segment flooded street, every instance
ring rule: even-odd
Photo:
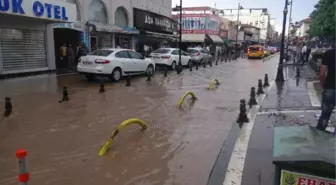
[[[0,185],[6,185],[17,184],[17,172],[18,166],[15,154],[16,149],[24,148],[28,151],[27,163],[31,178],[28,184],[37,185],[91,185],[95,184],[132,185],[205,185],[223,142],[226,140],[232,125],[235,121],[241,97],[248,100],[251,86],[257,86],[257,81],[267,73],[271,82],[274,78],[279,56],[277,56],[267,61],[242,59],[228,63],[222,63],[217,66],[195,69],[191,72],[186,68],[181,75],[177,75],[175,71],[169,73],[168,77],[164,77],[162,72],[157,71],[151,82],[146,82],[145,77],[133,77],[131,87],[125,87],[125,81],[114,83],[106,81],[105,85],[106,93],[99,94],[99,82],[88,82],[78,75],[61,76],[45,75],[0,81],[0,97],[3,101],[5,96],[11,96],[13,105],[13,114],[8,118],[4,119],[0,118]],[[138,118],[146,122],[148,129],[142,132],[138,125],[132,125],[125,128],[113,141],[107,154],[102,157],[98,155],[99,149],[111,135],[117,125],[128,118]],[[197,100],[194,105],[183,109],[175,108],[179,99],[187,90],[196,94]],[[61,98],[63,85],[68,87],[70,101],[66,103],[57,103]],[[215,90],[207,90],[211,79],[218,79],[221,85]],[[186,100],[184,104],[190,104],[190,100]],[[0,110],[3,114],[3,102]]]

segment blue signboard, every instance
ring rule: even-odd
[[[34,17],[38,17],[52,19],[67,21],[69,19],[67,14],[66,7],[51,3],[51,2],[44,0],[34,0],[36,1],[30,0],[25,0],[25,4],[23,2],[24,0],[0,0],[0,13],[16,14],[20,15],[24,15]],[[49,3],[47,3],[43,2],[45,1]]]

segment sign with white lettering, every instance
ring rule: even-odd
[[[79,22],[75,22],[71,23],[55,23],[53,24],[53,28],[64,28],[71,29],[79,31],[84,31],[85,27],[85,25],[83,23]]]
[[[75,5],[61,1],[55,0],[0,0],[0,13],[30,17],[59,21],[66,22],[71,22],[76,21],[76,14],[77,10]]]
[[[149,31],[164,33],[172,34],[173,32],[173,28],[175,23],[171,18],[152,12],[135,8],[133,8],[134,22],[134,26],[139,29],[143,29]]]
[[[335,179],[332,179],[326,178],[310,175],[299,173],[289,171],[285,170],[281,170],[281,178],[280,185],[336,185],[336,183]]]

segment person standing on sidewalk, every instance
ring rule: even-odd
[[[307,47],[305,43],[303,43],[303,46],[301,50],[301,56],[302,64],[306,63],[305,62],[306,57]]]
[[[73,70],[74,66],[74,60],[75,54],[71,44],[68,44],[67,51],[66,49],[66,53],[68,60],[68,68],[69,70]]]
[[[325,52],[324,56],[323,54],[322,64],[320,68],[320,81],[321,85],[323,88],[322,100],[322,104],[321,106],[322,112],[319,118],[316,128],[320,130],[325,131],[329,122],[331,115],[336,103],[335,78],[335,46],[334,44],[333,48]]]

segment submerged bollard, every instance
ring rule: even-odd
[[[263,87],[267,87],[270,86],[268,79],[268,74],[265,74],[264,80],[264,84]]]
[[[246,113],[246,103],[244,99],[241,99],[240,102],[240,111],[238,116],[237,123],[248,123],[249,121],[249,120]]]
[[[99,93],[104,93],[105,92],[105,88],[103,83],[101,84],[100,85]]]
[[[4,106],[5,110],[4,113],[4,117],[6,117],[10,116],[10,115],[12,112],[12,107],[11,98],[9,97],[5,97],[5,108]]]
[[[300,77],[300,69],[298,68],[296,68],[296,77]]]
[[[258,81],[258,88],[257,95],[264,94],[263,88],[262,81],[260,78]]]
[[[131,86],[131,78],[129,74],[127,77],[125,86],[127,86],[127,87]]]
[[[147,79],[145,80],[149,82],[150,80],[151,82],[151,76],[148,72],[147,74]]]
[[[168,71],[168,66],[166,66],[164,72],[164,77],[167,77]]]
[[[249,102],[248,102],[250,109],[253,105],[257,105],[258,104],[256,100],[256,96],[255,87],[251,87],[250,98]]]
[[[19,168],[18,181],[23,185],[28,185],[29,177],[29,173],[27,172],[27,168],[26,161],[27,151],[24,149],[18,149],[20,150],[16,150],[16,156],[18,160],[18,170]]]
[[[66,86],[63,87],[62,98],[59,102],[60,103],[67,101],[69,101],[68,90]]]

